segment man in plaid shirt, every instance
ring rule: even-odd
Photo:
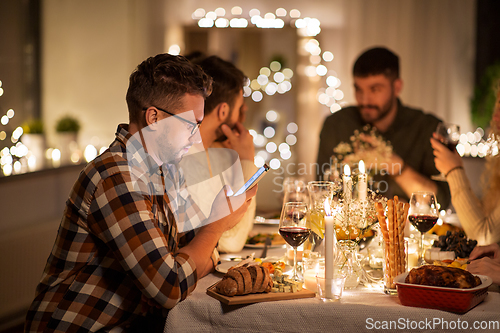
[[[115,140],[106,151],[87,165],[72,188],[54,245],[27,316],[25,332],[149,332],[153,330],[163,331],[164,317],[168,310],[184,299],[195,289],[197,280],[210,272],[219,259],[215,246],[223,232],[232,228],[243,216],[256,192],[256,188],[239,197],[227,197],[223,188],[215,200],[210,216],[206,217],[188,195],[179,162],[192,144],[200,141],[198,129],[203,117],[204,100],[211,92],[211,79],[199,68],[180,56],[161,54],[142,62],[131,75],[126,98],[129,111],[129,125],[119,124]]]

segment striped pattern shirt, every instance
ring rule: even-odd
[[[81,173],[70,193],[54,246],[48,260],[28,313],[25,328],[25,332],[105,332],[114,327],[126,327],[132,320],[152,310],[143,299],[151,299],[166,309],[172,308],[195,289],[197,281],[195,262],[186,255],[175,252],[194,238],[195,230],[180,232],[175,221],[174,212],[177,218],[197,227],[205,217],[186,193],[182,173],[173,166],[159,167],[145,151],[140,142],[128,132],[128,125],[119,125],[115,140],[105,152],[89,163]],[[217,252],[214,248],[213,261],[217,262]]]

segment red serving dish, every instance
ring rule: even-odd
[[[462,314],[465,313],[483,301],[487,295],[487,289],[492,283],[491,278],[481,275],[476,275],[481,279],[482,283],[477,287],[469,289],[463,289],[420,285],[405,283],[405,279],[408,274],[408,272],[396,276],[395,280],[399,299],[402,305],[416,307],[436,309]]]

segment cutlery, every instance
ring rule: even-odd
[[[272,241],[270,237],[268,237],[270,236],[266,237],[265,243],[263,251],[261,255],[261,258],[266,258],[267,254],[268,247],[271,245]]]

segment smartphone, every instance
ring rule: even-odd
[[[269,171],[269,166],[265,163],[263,166],[259,168],[255,174],[234,194],[232,195],[236,196],[242,194],[253,187],[254,185],[258,183],[263,176]]]

